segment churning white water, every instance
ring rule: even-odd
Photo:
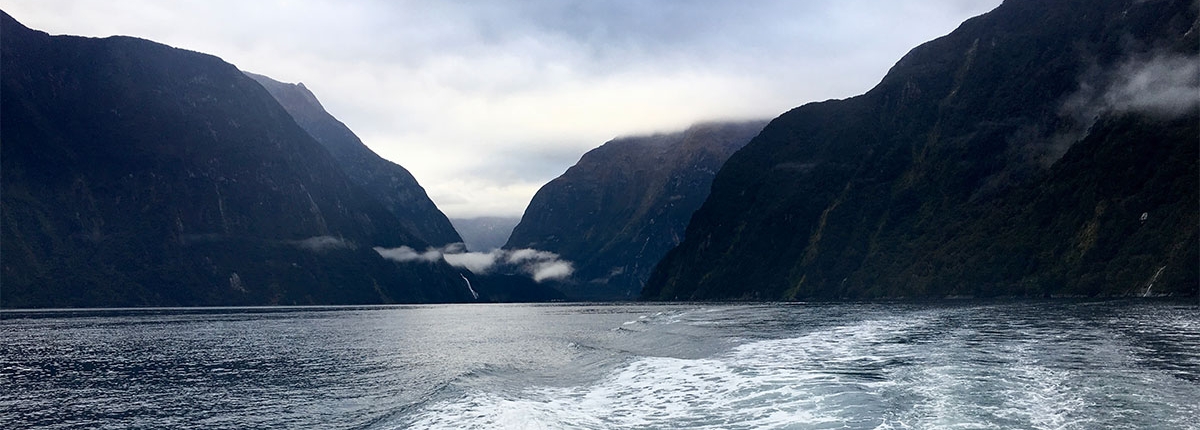
[[[1200,421],[1200,381],[1196,377],[1200,339],[1194,323],[1195,311],[1184,310],[1156,323],[1135,314],[1084,320],[1069,314],[1039,314],[1039,308],[1067,309],[1043,304],[907,309],[890,312],[871,309],[860,321],[854,318],[787,338],[742,341],[727,350],[707,357],[631,356],[596,382],[568,387],[529,387],[519,390],[467,390],[460,396],[426,406],[402,427],[435,428],[853,428],[876,429],[935,428],[1194,428]],[[1150,352],[1139,342],[1137,329],[1149,326],[1155,334],[1171,333],[1184,361],[1179,367],[1154,369],[1142,354]],[[706,326],[708,316],[702,313],[652,321],[636,320],[639,325],[667,324]],[[789,306],[799,320],[806,314],[845,310],[834,307],[817,310]],[[763,329],[758,336],[788,336],[788,330]]]

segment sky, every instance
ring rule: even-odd
[[[129,35],[217,56],[244,70],[309,87],[330,113],[349,126],[374,152],[409,169],[441,210],[451,217],[520,216],[536,190],[575,163],[584,153],[615,137],[681,130],[700,121],[771,118],[806,102],[849,97],[868,91],[911,48],[952,31],[963,21],[998,6],[1000,0],[545,0],[414,1],[410,0],[6,0],[3,9],[26,26],[51,33],[90,36]]]

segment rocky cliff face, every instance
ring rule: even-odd
[[[584,155],[577,164],[538,191],[505,246],[510,249],[529,248],[551,251],[576,264],[573,279],[560,286],[570,296],[582,299],[623,299],[636,298],[655,263],[682,239],[688,220],[707,195],[714,175],[730,154],[740,148],[762,129],[764,122],[702,123],[678,133],[615,139]]]
[[[2,13],[0,47],[2,126],[0,237],[3,283],[0,299],[4,307],[375,303],[472,300],[458,271],[443,263],[406,267],[382,259],[371,247],[424,247],[428,244],[344,174],[336,161],[260,85],[218,58],[128,37],[98,39],[49,35],[26,28]]]
[[[437,247],[463,241],[445,215],[438,209],[412,175],[401,166],[382,158],[368,148],[348,127],[324,110],[315,95],[302,84],[281,83],[264,76],[246,73],[264,87],[295,120],[301,127],[326,148],[350,179],[395,215],[403,226],[421,240]]]
[[[967,21],[951,34],[918,47],[898,62],[877,87],[859,97],[803,105],[775,119],[745,148],[732,156],[715,180],[709,198],[693,217],[684,241],[659,264],[642,295],[653,299],[818,299],[896,297],[1191,294],[1197,290],[1198,160],[1197,5],[1190,1],[1146,1],[1008,0],[994,11]]]

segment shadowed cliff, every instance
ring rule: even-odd
[[[412,175],[403,167],[382,158],[368,148],[347,126],[325,111],[313,93],[302,84],[292,84],[282,83],[260,75],[245,73],[262,85],[291,115],[299,125],[328,150],[350,179],[395,215],[406,229],[422,240],[434,246],[440,246],[463,241],[446,216],[438,209]]]
[[[691,221],[684,242],[660,262],[642,295],[649,299],[822,299],[895,297],[1197,294],[1198,200],[1197,138],[1200,134],[1197,8],[1194,1],[1145,1],[1009,0],[988,14],[968,20],[952,33],[916,48],[899,61],[875,88],[860,97],[807,104],[774,119],[751,143],[730,158],[715,179],[710,196]]]
[[[128,37],[92,38],[53,36],[26,28],[5,13],[0,20],[2,178],[0,300],[3,307],[63,307],[381,303],[473,300],[457,270],[444,263],[407,267],[382,259],[371,247],[427,246],[425,241],[347,177],[330,153],[301,128],[259,84],[216,57]]]

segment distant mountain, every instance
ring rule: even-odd
[[[353,182],[361,187],[399,218],[401,224],[420,239],[436,247],[463,241],[445,215],[438,209],[412,175],[403,167],[382,158],[371,150],[344,124],[325,111],[313,93],[302,84],[292,84],[282,83],[265,76],[245,73],[261,84],[291,115],[299,125],[327,149]]]
[[[471,250],[484,252],[502,247],[508,239],[513,229],[521,219],[517,217],[477,217],[475,218],[459,218],[450,220],[456,230],[460,233],[467,248]]]
[[[1188,0],[1008,0],[992,12],[966,21],[955,32],[912,50],[893,67],[879,85],[862,96],[803,105],[773,120],[751,143],[730,158],[714,181],[711,195],[693,217],[684,242],[661,261],[642,294],[647,299],[826,299],[896,297],[1196,294],[1199,283],[1200,174],[1197,138],[1200,134],[1200,50],[1196,2]]]
[[[708,194],[713,176],[729,156],[744,145],[761,130],[766,122],[700,123],[682,132],[615,139],[585,154],[577,164],[538,191],[505,246],[509,249],[532,248],[554,252],[575,263],[574,277],[559,286],[569,297],[579,299],[636,299],[654,264],[669,250],[680,242],[689,219]]]
[[[422,249],[429,244],[345,175],[331,154],[299,126],[262,86],[219,58],[129,37],[92,38],[53,36],[26,28],[6,14],[0,13],[0,119],[0,188],[1,305],[5,307],[152,306],[387,303],[474,300],[459,270],[443,262],[405,266],[385,260],[371,248],[406,246]]]

